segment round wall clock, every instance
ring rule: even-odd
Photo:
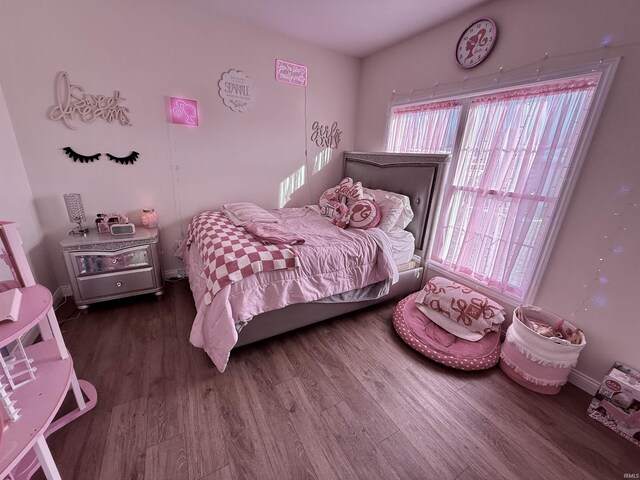
[[[489,18],[482,18],[475,21],[463,32],[458,41],[456,47],[456,59],[459,65],[464,68],[471,68],[479,64],[488,56],[495,44],[497,36],[497,30],[495,22]]]

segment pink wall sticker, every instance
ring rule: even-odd
[[[275,70],[275,77],[277,81],[298,86],[307,86],[307,66],[293,63],[278,59],[276,59]]]
[[[171,116],[173,124],[174,123],[194,126],[198,126],[198,115],[197,102],[193,100],[181,98],[171,97]]]

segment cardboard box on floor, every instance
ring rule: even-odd
[[[610,372],[605,376],[599,389],[589,406],[588,411],[590,417],[602,423],[633,443],[640,447],[640,371],[616,362]]]

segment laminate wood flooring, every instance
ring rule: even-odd
[[[151,297],[141,297],[91,306],[88,312],[63,324],[64,335],[79,377],[92,382],[98,391],[98,406],[47,439],[63,479],[215,480],[220,479],[426,479],[446,480],[495,479],[623,479],[625,474],[640,474],[640,449],[586,416],[590,396],[569,384],[556,396],[537,395],[511,382],[498,368],[483,372],[460,372],[437,365],[402,344],[390,325],[394,301],[234,350],[226,372],[220,375],[203,351],[189,345],[188,338],[195,310],[187,281],[167,285],[165,297],[158,301]],[[67,303],[58,316],[74,315]],[[40,471],[33,478],[44,478]]]

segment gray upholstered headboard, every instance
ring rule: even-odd
[[[429,234],[430,216],[434,214],[434,200],[437,196],[440,179],[449,155],[433,154],[375,153],[351,152],[344,152],[344,175],[359,181],[366,187],[400,193],[408,196],[415,216],[406,229],[412,233],[416,240],[416,249],[424,251]]]

